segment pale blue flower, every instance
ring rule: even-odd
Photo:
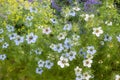
[[[26,39],[28,44],[35,43],[38,37],[36,34],[35,36],[32,32],[26,36]]]
[[[45,62],[43,60],[39,60],[38,63],[39,68],[40,67],[44,67]]]
[[[96,51],[94,47],[95,46],[88,46],[87,49],[87,53],[92,54],[92,55],[96,53]]]
[[[107,34],[104,36],[104,41],[111,41],[112,39],[112,37]]]
[[[12,40],[16,38],[17,34],[18,33],[11,33],[13,34],[9,34],[8,36],[10,40]]]
[[[16,45],[20,45],[19,44],[24,42],[24,37],[22,37],[18,35],[17,35],[14,41]]]
[[[50,60],[46,60],[45,63],[45,67],[48,69],[52,69],[50,68],[54,65],[53,64]]]
[[[6,58],[6,54],[0,54],[0,60],[5,60]]]
[[[120,41],[120,35],[116,37],[119,43]]]
[[[14,26],[8,25],[6,27],[8,31],[8,32],[12,32],[15,31]]]
[[[43,69],[41,68],[36,68],[36,73],[38,74],[42,74],[43,73]]]

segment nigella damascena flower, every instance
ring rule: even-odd
[[[60,7],[56,4],[54,0],[51,0],[51,4],[52,8],[56,9],[59,13],[61,11],[61,7]]]
[[[98,0],[87,0],[84,4],[84,10],[88,12],[94,12],[95,11],[95,7],[94,4],[100,4],[102,3]]]

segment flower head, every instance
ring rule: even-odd
[[[95,34],[98,38],[102,33],[103,35],[103,29],[102,31],[101,27],[97,27],[99,28],[93,28],[93,34]]]
[[[6,58],[6,54],[0,54],[0,60],[5,60]]]
[[[59,61],[56,63],[62,68],[66,67],[64,66],[69,66],[68,59],[62,56],[61,56]]]
[[[90,59],[86,59],[84,60],[83,61],[83,65],[89,68],[90,68],[93,61]]]
[[[115,78],[115,80],[120,80],[120,75],[116,75]]]
[[[54,65],[53,64],[50,60],[46,60],[45,63],[45,67],[48,69],[52,69],[50,68]]]
[[[39,36],[32,34],[34,33],[31,33],[27,35],[26,38],[28,44],[35,43],[38,37]]]
[[[87,49],[87,53],[92,54],[92,55],[96,53],[96,51],[94,47],[95,46],[88,46]]]
[[[51,33],[52,32],[50,28],[49,27],[47,28],[43,28],[43,34],[47,34],[47,35]]]

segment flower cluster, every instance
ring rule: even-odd
[[[0,80],[5,79],[5,80],[9,78],[14,80],[35,80],[39,79],[48,80],[48,79],[52,80],[56,79],[57,80],[70,80],[74,78],[76,80],[109,80],[113,79],[118,80],[120,79],[120,58],[119,60],[120,52],[120,16],[114,4],[113,6],[113,1],[87,0],[9,0],[3,1],[5,0],[0,0],[0,74]],[[48,78],[47,75],[51,75]]]

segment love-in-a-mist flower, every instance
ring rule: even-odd
[[[78,7],[73,7],[73,10],[75,11],[79,11],[82,10]]]
[[[51,60],[46,60],[45,62],[45,66],[47,69],[51,69],[52,65],[53,67],[53,62],[49,61]]]
[[[43,60],[39,60],[38,63],[38,67],[44,67],[45,62]]]
[[[57,23],[56,19],[53,18],[49,20],[54,24]]]
[[[34,52],[39,55],[42,54],[42,49],[39,49],[39,48],[34,51]]]
[[[74,51],[70,51],[70,52],[66,54],[69,60],[71,61],[76,58],[76,52]]]
[[[87,49],[87,53],[92,54],[92,55],[96,53],[96,51],[94,47],[95,46],[88,46]]]
[[[6,54],[0,54],[0,60],[5,60],[6,58]]]
[[[2,46],[2,48],[8,48],[9,45],[6,41]]]
[[[38,74],[42,74],[43,73],[43,69],[41,68],[36,68],[36,73]]]
[[[66,67],[64,66],[69,66],[68,59],[62,56],[61,56],[59,61],[56,63],[62,68]]]
[[[67,35],[67,33],[65,32],[60,33],[57,37],[59,41],[60,40],[65,39],[65,38]]]
[[[14,40],[16,38],[17,34],[18,33],[13,33],[8,35],[10,40]]]
[[[76,68],[74,68],[75,74],[76,76],[80,76],[82,72],[82,68],[79,68],[79,66],[76,66]]]
[[[115,80],[120,80],[120,75],[115,75]]]
[[[83,61],[83,65],[86,67],[90,68],[92,63],[94,62],[90,59],[86,59],[84,60]]]
[[[82,74],[78,76],[76,76],[75,80],[83,80],[82,76],[83,78]]]
[[[65,24],[63,30],[68,30],[69,32],[72,28],[72,24],[71,23],[67,23],[66,26]]]
[[[28,16],[27,15],[26,20],[31,21],[33,18],[33,16]]]
[[[30,7],[29,11],[30,9],[30,13],[31,12],[37,13],[38,10],[36,9],[38,8]]]
[[[119,43],[120,41],[120,35],[118,36],[116,36],[116,37]]]
[[[80,36],[75,34],[73,35],[72,36],[73,40],[75,41],[79,40]]]
[[[26,40],[28,44],[35,43],[38,37],[36,34],[35,36],[32,32],[26,36]]]
[[[104,41],[111,41],[112,39],[112,37],[107,34],[104,36]]]
[[[86,73],[83,73],[83,80],[90,80],[91,77],[92,79],[92,77],[88,72],[84,72]]]
[[[76,14],[74,10],[71,10],[69,13],[70,16],[75,16]]]
[[[20,45],[19,44],[24,42],[24,37],[22,37],[18,35],[17,35],[14,41],[16,45]]]
[[[42,34],[47,34],[47,35],[51,33],[52,32],[50,28],[50,27],[46,28],[43,28],[42,32],[44,33]]]
[[[71,39],[70,38],[66,38],[64,42],[64,46],[66,49],[70,49],[73,45],[71,43]]]
[[[53,50],[58,52],[59,53],[63,51],[64,49],[63,45],[60,43],[56,45],[55,45],[53,49]]]
[[[105,21],[105,24],[109,26],[112,26],[112,22],[110,21],[111,22]]]
[[[101,34],[103,34],[103,31],[101,27],[97,27],[99,28],[93,28],[93,33],[91,34],[94,34],[98,37],[100,37]]]
[[[6,27],[8,31],[9,32],[13,32],[15,30],[14,27],[15,26],[7,25]]]

